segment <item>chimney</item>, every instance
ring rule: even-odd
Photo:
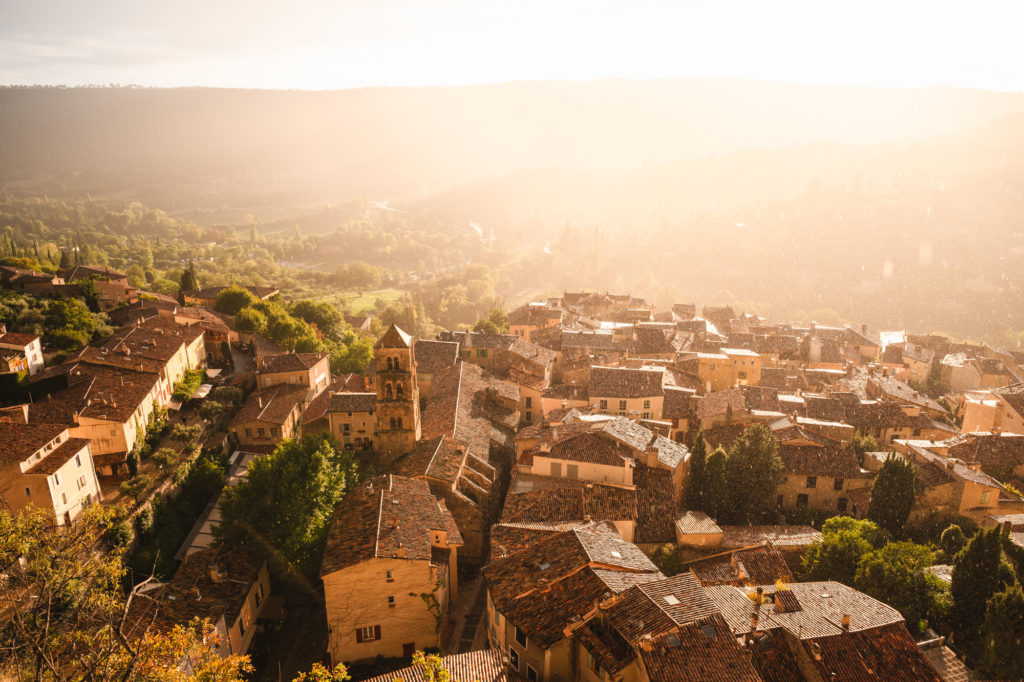
[[[867,326],[866,324],[862,324],[861,326],[862,334],[866,335],[867,331]]]
[[[991,429],[992,434],[997,436],[1001,434],[1001,427],[997,426],[993,426]]]
[[[198,601],[201,601],[201,594],[199,588],[196,586],[192,586],[190,590],[190,595]]]
[[[217,584],[221,583],[222,579],[218,564],[214,563],[211,563],[208,568],[209,573],[209,577],[212,582]]]
[[[850,624],[851,616],[850,614],[844,614],[842,617],[842,629],[847,632],[848,632],[850,628]]]
[[[396,558],[404,558],[406,555],[406,551],[402,542],[399,542],[396,552]]]

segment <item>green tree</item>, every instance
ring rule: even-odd
[[[147,474],[139,474],[125,481],[120,484],[120,492],[135,499],[136,503],[140,501],[142,496],[153,484],[153,478]]]
[[[685,508],[689,510],[706,511],[704,504],[704,484],[706,452],[707,445],[703,437],[702,431],[698,431],[691,449],[690,466],[685,502]]]
[[[336,307],[326,302],[317,302],[306,300],[295,302],[291,309],[291,314],[296,317],[315,326],[319,332],[332,341],[340,341],[345,338],[346,332],[350,330],[350,326],[346,323],[343,316]]]
[[[161,472],[169,470],[178,464],[179,457],[177,451],[171,448],[161,448],[152,454],[151,458],[155,465],[159,468]]]
[[[997,593],[987,602],[981,636],[982,641],[981,664],[978,672],[987,679],[1007,680],[1024,678],[1024,591],[1018,582]]]
[[[757,424],[747,428],[733,444],[729,451],[726,477],[730,501],[721,511],[726,523],[739,524],[767,523],[775,517],[777,504],[777,489],[781,481],[783,465],[778,453],[778,442],[770,430],[763,425]]]
[[[922,623],[934,610],[938,594],[944,590],[944,583],[936,576],[927,571],[927,567],[935,564],[935,555],[928,547],[910,542],[892,542],[861,557],[857,567],[854,584],[857,589],[899,610],[913,634],[923,633]]]
[[[915,470],[911,462],[904,456],[891,452],[877,474],[873,483],[867,517],[894,536],[901,537],[915,501]]]
[[[73,267],[73,263],[69,250],[61,250],[61,254],[58,268],[61,270],[67,270]]]
[[[859,431],[855,431],[852,439],[851,444],[857,455],[858,461],[862,468],[864,465],[865,453],[878,451],[879,446],[873,436],[869,435],[864,436]]]
[[[189,265],[182,273],[179,279],[179,288],[181,292],[199,290],[199,283],[195,267],[194,262],[190,260]]]
[[[241,333],[254,334],[260,335],[266,332],[268,321],[266,315],[252,307],[248,307],[239,311],[235,318],[236,329]]]
[[[732,503],[730,498],[727,477],[728,456],[723,448],[719,446],[706,460],[704,469],[703,494],[704,511],[712,518],[718,520],[725,514],[725,509]]]
[[[223,521],[217,532],[221,541],[244,544],[258,548],[268,557],[277,575],[294,579],[315,575],[334,508],[347,489],[357,482],[357,466],[354,457],[344,451],[333,435],[321,433],[309,435],[300,440],[286,439],[269,455],[257,458],[251,463],[245,479],[237,485],[226,489],[220,501]]]
[[[90,339],[97,326],[96,320],[86,306],[79,300],[74,298],[49,301],[47,305],[44,319],[45,333],[44,338],[48,344],[66,350],[71,350],[82,346]]]
[[[252,305],[257,303],[259,299],[244,287],[233,285],[222,290],[217,296],[215,300],[214,308],[219,312],[231,315],[235,315],[241,310]]]
[[[951,524],[942,532],[940,540],[940,546],[944,554],[946,561],[952,561],[955,556],[965,547],[967,540],[960,526],[956,524]]]
[[[340,663],[332,667],[327,667],[320,663],[314,663],[310,671],[300,674],[294,678],[293,682],[349,682],[351,679],[346,667]]]
[[[977,665],[982,649],[983,641],[979,634],[984,621],[987,602],[992,596],[1014,582],[1015,577],[1003,557],[1000,527],[977,532],[954,560],[950,590],[953,602],[951,616],[954,638],[959,652],[964,655],[969,666]]]
[[[859,521],[847,516],[838,516],[827,519],[822,528],[823,539],[812,544],[804,554],[800,574],[801,580],[812,581],[834,580],[849,585],[854,585],[857,568],[861,558],[873,550],[882,547],[886,541],[885,535],[873,521]]]
[[[249,668],[247,658],[236,656],[222,658],[210,644],[216,636],[212,624],[193,621],[164,634],[127,620],[130,602],[152,582],[142,582],[125,596],[121,586],[125,571],[122,561],[123,546],[115,545],[105,551],[95,551],[120,520],[119,512],[102,505],[92,505],[71,524],[55,528],[51,514],[33,505],[15,514],[0,509],[0,603],[17,607],[5,609],[3,636],[3,677],[64,682],[91,680],[98,682],[186,682],[236,682]],[[179,667],[186,657],[191,665],[187,673]],[[132,631],[144,633],[139,637],[128,635]]]

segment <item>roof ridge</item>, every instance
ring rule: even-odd
[[[374,553],[374,557],[378,556],[379,549],[380,531],[383,510],[384,492],[383,487],[380,491],[380,499],[378,509]]]

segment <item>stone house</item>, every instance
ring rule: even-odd
[[[330,382],[329,356],[325,353],[288,353],[262,357],[257,372],[257,385],[260,390],[281,384],[304,387],[315,397],[325,390]]]
[[[417,650],[443,646],[449,606],[457,593],[458,549],[462,544],[461,534],[444,503],[433,496],[427,482],[389,474],[372,478],[350,491],[334,512],[321,567],[329,637],[328,651],[333,663],[373,660],[377,657],[409,657]]]
[[[70,524],[86,506],[100,501],[101,494],[88,440],[72,437],[65,426],[57,424],[37,424],[0,422],[0,500],[7,509],[15,512],[30,504],[49,511],[58,525]],[[22,418],[27,418],[26,410],[21,409]]]

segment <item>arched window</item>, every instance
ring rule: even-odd
[[[400,368],[399,362],[399,358],[395,357],[393,361],[393,369],[397,372]]]
[[[393,416],[390,419],[390,428],[395,430],[396,426],[396,420]]]
[[[390,400],[393,396],[392,391],[392,386],[390,383],[386,383],[385,386],[385,398]]]
[[[392,358],[388,357],[387,359],[386,357],[386,367],[389,371],[393,369],[393,362]]]
[[[399,383],[400,384],[396,384],[396,396],[398,400],[404,400],[404,392],[403,385]]]
[[[403,426],[403,422],[402,417],[398,417],[397,420],[397,428],[402,430]]]

